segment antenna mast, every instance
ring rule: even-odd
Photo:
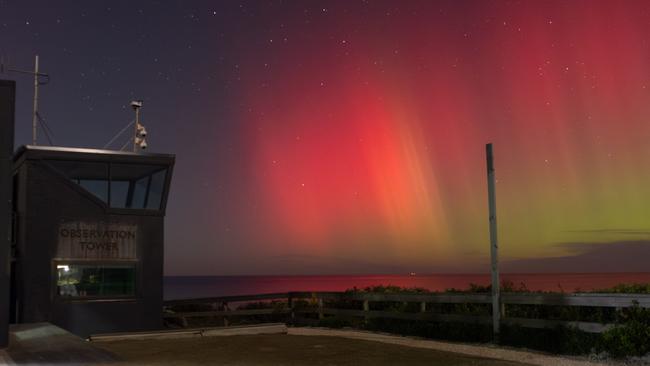
[[[37,145],[37,126],[39,122],[43,124],[43,129],[47,138],[51,141],[46,122],[41,118],[38,112],[38,93],[39,85],[44,85],[48,83],[51,77],[47,74],[39,72],[39,56],[36,54],[35,59],[34,71],[13,68],[8,65],[5,65],[4,59],[0,57],[0,73],[10,72],[33,75],[34,79],[33,113],[32,124],[32,145]],[[45,78],[43,82],[39,80],[40,77]]]
[[[38,91],[39,83],[38,79],[39,75],[39,56],[37,55],[35,56],[34,79],[34,84],[33,107],[32,132],[32,145],[37,145],[37,133],[38,111]]]

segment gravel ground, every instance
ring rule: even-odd
[[[173,365],[182,366],[205,365],[278,365],[325,366],[333,365],[352,366],[363,365],[382,366],[405,365],[448,366],[524,366],[518,362],[489,359],[441,351],[359,339],[314,335],[310,336],[282,335],[260,335],[218,336],[170,339],[126,340],[96,343],[95,346],[105,349],[114,353],[125,361],[109,366],[126,365]]]
[[[288,329],[288,335],[210,336],[174,339],[126,340],[94,344],[99,347],[115,353],[125,361],[119,364],[158,365],[275,365],[411,365],[456,366],[475,365],[498,366],[533,365],[548,366],[594,366],[598,365],[619,366],[650,366],[650,358],[637,358],[624,361],[608,360],[598,356],[584,357],[565,357],[527,350],[503,347],[486,344],[463,344],[346,329],[340,330],[335,329],[298,327]]]
[[[587,357],[571,357],[551,355],[533,351],[487,345],[466,344],[437,341],[432,340],[353,330],[336,330],[324,328],[289,328],[289,334],[307,336],[329,336],[368,340],[389,344],[436,350],[477,357],[482,357],[542,366],[587,366],[606,365],[610,366],[639,365],[650,365],[648,358],[628,360],[624,362],[613,360],[598,360]]]

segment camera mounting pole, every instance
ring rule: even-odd
[[[137,152],[139,147],[142,150],[147,148],[147,144],[145,138],[147,134],[145,127],[140,123],[140,109],[143,105],[143,100],[135,100],[131,101],[131,105],[135,112],[135,127],[133,141],[133,152]]]

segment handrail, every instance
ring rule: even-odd
[[[239,302],[259,300],[284,299],[288,297],[289,293],[270,293],[246,295],[223,296],[219,297],[195,298],[182,299],[166,300],[163,302],[164,306],[172,306],[192,304],[232,302]]]
[[[360,292],[304,292],[269,293],[245,295],[226,296],[203,298],[170,300],[164,301],[164,306],[172,306],[192,304],[223,303],[242,302],[260,300],[285,299],[290,298],[295,299],[316,298],[326,300],[381,301],[443,303],[490,303],[491,295],[486,293],[382,293]],[[631,306],[635,301],[641,308],[650,308],[650,294],[593,293],[502,293],[502,303],[507,304],[534,305],[582,306],[605,307],[624,307]]]

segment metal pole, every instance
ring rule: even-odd
[[[39,79],[38,81],[39,73],[39,57],[37,54],[35,57],[34,82],[33,110],[32,131],[32,145],[37,145],[37,133],[38,111],[38,93]]]
[[[136,113],[135,120],[134,134],[133,141],[133,152],[137,152],[137,142],[138,136],[139,116],[139,112],[140,108],[136,107],[135,110],[135,115]]]
[[[0,80],[0,348],[8,347],[9,338],[10,297],[11,275],[11,233],[12,201],[12,181],[15,106],[15,81]]]
[[[489,215],[489,224],[491,251],[491,269],[492,307],[493,329],[494,340],[498,342],[498,337],[500,330],[500,315],[501,310],[500,301],[500,287],[498,261],[497,221],[496,212],[495,177],[493,158],[493,153],[492,144],[488,143],[486,146],[488,193]]]

